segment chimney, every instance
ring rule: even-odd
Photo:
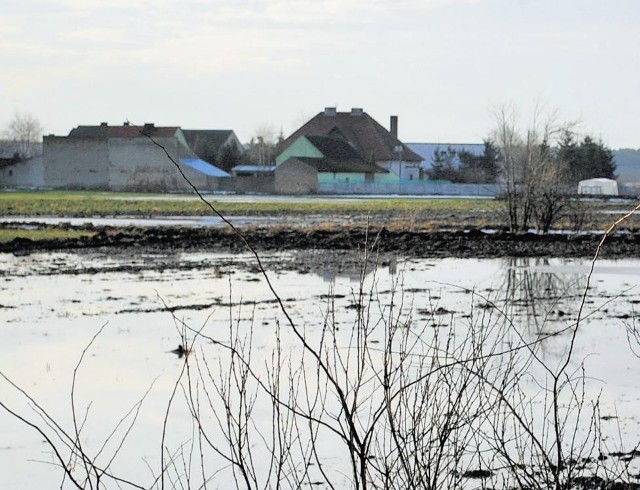
[[[125,121],[123,124],[124,127],[128,127],[130,124],[130,122],[129,121]]]
[[[391,116],[390,117],[390,132],[397,140],[398,136],[398,117],[399,116],[393,115]]]
[[[324,112],[324,116],[336,116],[337,112],[336,107],[325,107]]]
[[[108,123],[106,122],[101,122],[100,126],[103,127],[108,127]]]
[[[352,108],[351,111],[351,116],[362,116],[363,114],[363,109],[361,108]]]
[[[143,129],[146,131],[150,131],[154,129],[154,123],[145,123]]]

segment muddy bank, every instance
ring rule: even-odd
[[[563,257],[588,258],[593,256],[601,239],[602,234],[568,235],[513,234],[503,231],[394,231],[384,228],[367,230],[361,227],[317,228],[286,228],[281,227],[245,228],[242,232],[248,243],[258,251],[323,250],[354,250],[368,245],[377,247],[378,251],[417,257],[489,258],[494,257]],[[102,227],[90,228],[96,234],[86,237],[32,241],[28,239],[18,238],[0,245],[0,252],[22,254],[32,252],[67,250],[94,249],[128,251],[180,251],[243,252],[249,250],[243,239],[227,229],[182,227]],[[622,232],[608,237],[600,255],[609,258],[631,258],[640,257],[640,233]]]

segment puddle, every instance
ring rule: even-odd
[[[12,217],[0,217],[0,223],[23,223],[25,228],[36,225],[58,225],[83,226],[89,225],[98,226],[127,227],[185,226],[192,227],[213,227],[226,226],[220,217],[212,216],[186,216],[164,217],[128,217],[124,216],[112,217],[83,217],[79,218],[59,217],[10,216]],[[226,218],[232,223],[237,226],[252,224],[262,224],[274,221],[274,218],[257,216],[233,216]]]
[[[86,354],[76,382],[77,405],[86,421],[81,433],[84,446],[96,452],[127,411],[150,389],[128,441],[114,463],[120,475],[148,485],[153,481],[146,462],[157,470],[162,422],[184,361],[171,352],[184,343],[181,337],[185,323],[205,336],[198,339],[191,355],[207,358],[212,370],[226,353],[216,342],[228,344],[230,326],[253,340],[252,362],[263,371],[272,363],[272,352],[279,344],[286,361],[300,364],[300,342],[292,332],[251,256],[240,254],[187,253],[128,255],[89,253],[36,253],[26,256],[0,255],[0,330],[3,340],[0,350],[0,371],[26,390],[69,430],[72,426],[69,401],[73,372],[82,352],[98,329],[105,327]],[[339,341],[348,341],[362,312],[377,320],[392,313],[428,341],[436,335],[459,337],[484,318],[498,319],[505,312],[521,336],[529,342],[549,335],[537,355],[551,366],[562,362],[570,339],[569,328],[575,320],[589,266],[588,261],[563,259],[404,259],[398,256],[376,271],[369,268],[364,285],[365,305],[359,299],[359,269],[353,262],[321,261],[322,267],[303,267],[304,252],[264,255],[264,265],[293,322],[301,328],[308,342],[320,342],[326,320],[333,315]],[[588,377],[585,387],[588,399],[598,398],[604,435],[614,448],[621,430],[626,444],[619,451],[629,453],[640,438],[636,416],[640,408],[640,361],[629,348],[625,326],[633,324],[640,299],[640,260],[607,261],[603,259],[595,269],[575,347],[573,371],[583,360]],[[7,488],[45,488],[62,475],[52,464],[54,458],[40,436],[4,413],[0,417],[1,448],[0,470]],[[191,418],[181,394],[172,409],[166,444],[174,448],[191,440]],[[321,442],[321,460],[336,474],[349,474],[343,455],[336,456],[331,438]],[[2,401],[35,422],[42,422],[26,402],[4,383]],[[259,426],[268,428],[272,423],[266,406],[256,405],[254,413]],[[384,347],[384,331],[376,330],[367,341],[374,352]],[[541,388],[525,378],[522,387],[534,394]],[[215,483],[223,485],[231,473],[223,471]],[[220,462],[212,455],[209,470]],[[327,309],[333,303],[335,315]]]

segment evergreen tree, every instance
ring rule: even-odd
[[[459,172],[461,182],[470,183],[495,183],[498,173],[498,150],[490,140],[485,140],[483,153],[480,155],[475,155],[468,151],[464,150],[458,152],[458,157],[460,161]]]
[[[557,158],[567,166],[567,183],[576,185],[579,181],[591,178],[606,178],[615,179],[616,165],[612,151],[600,141],[596,140],[589,136],[585,136],[582,141],[576,141],[573,133],[566,131],[559,143]]]
[[[234,141],[229,144],[223,146],[220,150],[216,160],[217,162],[217,166],[223,170],[230,172],[232,168],[236,166],[241,164],[242,160],[242,156],[240,151],[238,147]]]
[[[460,174],[456,165],[457,155],[455,150],[448,146],[447,150],[435,149],[434,154],[432,168],[426,171],[426,172],[430,180],[447,180],[453,182],[460,182]]]

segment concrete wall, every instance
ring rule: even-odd
[[[44,138],[43,167],[40,178],[35,172],[30,178],[30,182],[21,184],[26,187],[101,189],[120,191],[190,191],[191,187],[184,179],[174,164],[166,155],[163,150],[147,138],[112,138],[108,139],[82,138],[73,138],[49,136]],[[219,179],[215,179],[184,165],[179,165],[184,174],[199,190],[206,191],[217,190]],[[178,137],[156,138],[156,142],[164,147],[175,160],[194,156]]]
[[[107,141],[87,138],[71,138],[51,136],[47,136],[43,138],[44,187],[57,188],[107,189],[109,184],[108,151]]]
[[[0,168],[0,187],[7,188],[40,188],[44,187],[44,173],[43,158],[40,156],[25,161],[17,162],[14,164]]]
[[[162,149],[146,138],[110,138],[108,145],[109,167],[109,186],[110,190],[127,191],[186,191],[192,189],[182,177],[171,160],[166,155]],[[177,138],[155,138],[156,142],[164,147],[174,160],[178,161],[181,157],[190,156]],[[207,176],[187,166],[179,165],[185,175],[198,189],[209,190]]]
[[[227,192],[243,194],[247,193],[266,194],[271,194],[275,193],[275,179],[274,175],[266,175],[262,176],[246,176],[221,178],[217,180],[216,184],[217,186],[215,190],[222,192]]]

